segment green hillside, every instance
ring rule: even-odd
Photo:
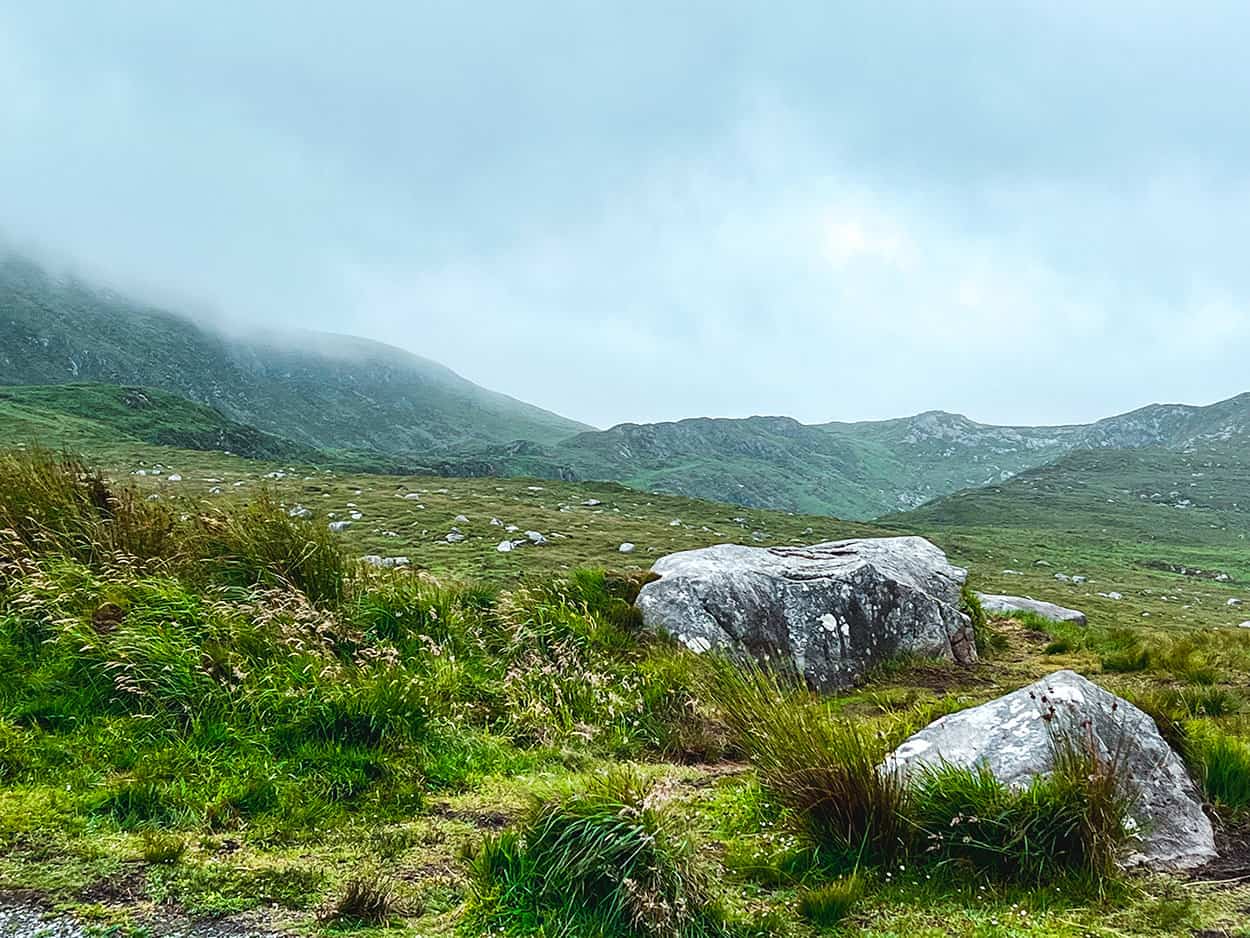
[[[105,385],[0,387],[0,444],[15,445],[32,442],[61,449],[107,454],[123,444],[137,442],[196,450],[216,450],[253,459],[321,461],[318,451],[228,419],[212,409],[166,392],[151,389]]]
[[[934,411],[907,418],[873,422],[803,425],[789,418],[699,419],[657,424],[624,424],[608,430],[582,433],[549,447],[527,446],[495,447],[464,456],[449,456],[434,465],[451,474],[501,475],[524,474],[567,479],[612,479],[643,489],[715,499],[750,506],[866,519],[907,509],[960,490],[998,483],[1080,448],[1169,447],[1180,449],[1216,443],[1234,449],[1245,447],[1250,418],[1250,395],[1206,407],[1156,405],[1089,425],[1053,427],[1001,427],[979,424],[961,416]]]
[[[356,338],[314,333],[235,337],[218,334],[167,311],[148,307],[81,282],[55,278],[33,264],[11,256],[0,260],[0,384],[32,385],[92,382],[160,388],[210,406],[233,420],[321,449],[355,449],[399,453],[527,439],[550,443],[587,428],[580,424],[476,386],[442,366],[398,349]]]

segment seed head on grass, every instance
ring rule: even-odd
[[[720,662],[707,671],[705,694],[713,701],[737,744],[751,760],[763,787],[788,808],[808,843],[836,855],[852,864],[861,859],[888,859],[904,849],[907,830],[903,822],[908,788],[898,772],[879,769],[887,751],[886,740],[857,724],[836,718],[806,690],[756,666]]]

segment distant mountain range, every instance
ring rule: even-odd
[[[956,491],[998,483],[1076,450],[1157,447],[1180,450],[1211,444],[1246,445],[1250,426],[1250,393],[1211,406],[1154,405],[1087,425],[1048,427],[1002,427],[979,424],[959,415],[937,412],[886,421],[804,425],[788,418],[695,419],[647,425],[624,424],[605,431],[584,432],[548,447],[521,443],[438,459],[433,467],[446,474],[532,475],[570,479],[609,479],[644,489],[720,500],[755,507],[829,514],[850,519],[866,519],[911,508]]]
[[[617,481],[640,489],[693,496],[752,506],[866,519],[906,510],[965,489],[995,485],[1075,451],[1151,448],[1181,451],[1204,446],[1245,447],[1250,430],[1250,393],[1210,406],[1154,405],[1087,425],[1048,427],[997,427],[938,411],[887,421],[806,425],[785,417],[697,418],[670,423],[626,424],[600,431],[477,386],[438,364],[392,347],[355,338],[306,333],[260,338],[229,338],[167,311],[150,308],[81,282],[54,278],[26,260],[0,260],[0,384],[41,385],[89,382],[160,388],[212,408],[232,425],[250,425],[312,451],[378,455],[377,465],[458,475],[489,475]]]

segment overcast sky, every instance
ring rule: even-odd
[[[434,358],[479,383],[596,425],[701,415],[789,414],[807,422],[894,416],[940,407],[990,422],[1031,423],[1088,420],[1157,400],[1205,403],[1250,389],[1250,121],[1249,5],[1127,2],[703,3],[136,2],[0,0],[0,232],[131,291],[207,315],[358,333]]]

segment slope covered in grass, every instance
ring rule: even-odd
[[[28,261],[0,256],[0,382],[7,384],[54,384],[76,381],[156,387],[213,407],[230,418],[318,449],[356,449],[408,454],[436,447],[528,439],[551,443],[587,427],[474,384],[441,365],[393,347],[356,338],[315,333],[224,335],[170,312],[150,307],[79,281],[56,278]]]

